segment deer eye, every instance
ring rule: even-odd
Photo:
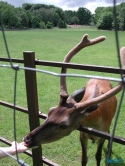
[[[68,127],[68,125],[61,125],[60,128],[65,129],[69,128]]]

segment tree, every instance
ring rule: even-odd
[[[41,20],[47,24],[47,21],[51,21],[52,19],[52,14],[51,14],[49,9],[41,8],[38,10],[37,11],[40,15],[41,16],[42,16]]]
[[[2,16],[3,22],[5,26],[9,28],[16,27],[16,24],[18,20],[16,15],[15,8],[14,7],[9,5],[9,7],[8,5],[4,11],[3,9]]]
[[[58,28],[67,28],[66,23],[66,22],[60,19],[58,23]]]
[[[45,22],[41,21],[39,24],[39,26],[41,29],[45,29],[46,27]]]
[[[94,21],[95,25],[96,23],[97,28],[104,29],[108,30],[114,28],[113,9],[113,7],[97,7],[95,11],[95,14],[93,16],[91,13],[88,9],[81,7],[76,11],[68,10],[64,11],[60,8],[53,5],[39,4],[31,4],[25,3],[20,7],[16,8],[6,2],[0,1],[0,9],[4,25],[8,28],[22,28],[26,27],[31,28],[39,28],[44,27],[44,22],[49,28],[50,24],[50,22],[53,26],[57,26],[60,28],[66,28],[66,24],[75,24],[88,25],[92,22]],[[117,5],[116,16],[117,24],[117,28],[120,30],[125,30],[125,4],[124,2],[119,5]]]
[[[73,16],[72,18],[71,16],[71,24],[79,24],[79,20],[77,16]]]
[[[86,25],[84,24],[89,25],[90,24],[92,20],[92,16],[91,12],[87,9],[82,7],[80,7],[77,12],[77,17],[78,15],[79,23],[82,25]]]
[[[118,17],[119,27],[120,30],[125,30],[125,8],[121,10],[121,12]]]
[[[18,17],[19,19],[20,17],[21,25],[22,29],[24,27],[29,27],[29,17],[28,19],[27,11],[26,11],[22,8],[16,8],[16,14]]]
[[[114,28],[114,22],[113,7],[100,7],[102,8],[97,8],[95,11],[95,15],[94,20],[96,24],[97,27],[101,29],[104,29],[109,30],[113,28]],[[121,4],[116,6],[116,17],[117,29],[121,30],[125,30],[125,3],[121,3]]]
[[[65,20],[65,15],[64,11],[60,8],[57,7],[55,11],[57,14],[58,12],[59,17],[61,20]]]
[[[74,23],[74,20],[72,19],[77,19],[78,21],[77,13],[76,11],[68,10],[67,10],[63,13],[65,13],[65,20],[67,24],[71,24]],[[76,18],[76,17],[77,17],[77,18]]]
[[[40,21],[39,17],[37,17],[33,16],[32,23],[32,27],[35,28],[39,28],[40,24],[41,19]]]
[[[60,19],[59,14],[55,12],[53,16],[53,24],[56,28],[58,25],[58,20]]]
[[[32,26],[32,14],[28,11],[26,11],[26,13],[28,20],[28,27],[31,28]]]
[[[118,28],[121,30],[125,30],[125,3],[121,3],[121,4],[117,6],[117,18]]]
[[[26,10],[30,10],[32,8],[32,4],[26,3],[25,2],[22,6],[23,9]]]
[[[46,25],[47,30],[48,29],[52,29],[53,27],[53,23],[48,21]]]
[[[99,20],[101,14],[104,9],[104,7],[97,7],[95,11],[94,18],[94,22],[96,25]]]
[[[113,16],[111,12],[106,12],[102,13],[97,23],[97,28],[99,29],[103,29],[108,30],[112,28]]]

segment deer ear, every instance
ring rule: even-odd
[[[81,101],[85,93],[85,88],[84,87],[80,89],[79,89],[72,93],[72,95],[66,100],[69,100],[74,99],[77,103]]]
[[[84,111],[83,113],[86,115],[88,115],[92,112],[96,110],[99,106],[99,104],[97,105],[91,106]]]
[[[79,107],[79,105],[76,109],[76,106],[72,111],[71,113],[74,114],[78,114],[79,113],[81,117],[83,117],[87,116],[92,112],[96,110],[99,106],[101,104],[96,104],[96,105],[88,107],[88,108],[83,107]]]

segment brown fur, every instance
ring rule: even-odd
[[[107,100],[100,104],[98,108],[90,114],[84,118],[81,125],[89,127],[106,132],[108,132],[113,118],[116,110],[117,104],[117,100],[115,96],[113,96],[113,97]],[[82,166],[85,166],[87,162],[87,145],[88,139],[91,139],[94,143],[94,141],[98,140],[98,144],[97,157],[96,156],[97,161],[97,165],[100,165],[101,155],[102,148],[104,141],[104,139],[91,135],[86,133],[80,132],[80,139],[83,151],[82,154]],[[96,95],[99,96],[105,93],[111,89],[112,87],[111,83],[109,81],[103,80],[97,80],[92,79],[88,81],[86,88],[86,92],[83,99],[80,101],[83,102],[89,99],[92,94],[93,90],[95,88],[95,84],[98,90]],[[98,157],[99,155],[99,159]]]

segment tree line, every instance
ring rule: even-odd
[[[114,28],[115,27],[114,16],[114,11],[116,14],[116,21],[117,29],[120,30],[125,30],[125,4],[124,2],[116,6],[116,10],[115,12],[113,7],[100,7],[96,8],[95,13],[94,20],[95,24],[99,30],[100,29],[109,30]]]
[[[49,29],[54,27],[65,28],[67,27],[67,24],[73,24],[88,25],[92,25],[94,24],[98,29],[102,29],[109,30],[114,28],[114,22],[113,7],[97,7],[95,11],[95,14],[92,14],[88,9],[83,7],[79,7],[77,11],[68,10],[64,10],[60,8],[53,5],[37,4],[33,4],[25,3],[20,7],[15,7],[10,4],[6,2],[0,1],[0,11],[5,28],[40,28],[44,29],[45,28],[49,28]],[[116,8],[116,12],[117,28],[120,30],[125,30],[125,3],[121,3],[119,6],[118,4]]]

